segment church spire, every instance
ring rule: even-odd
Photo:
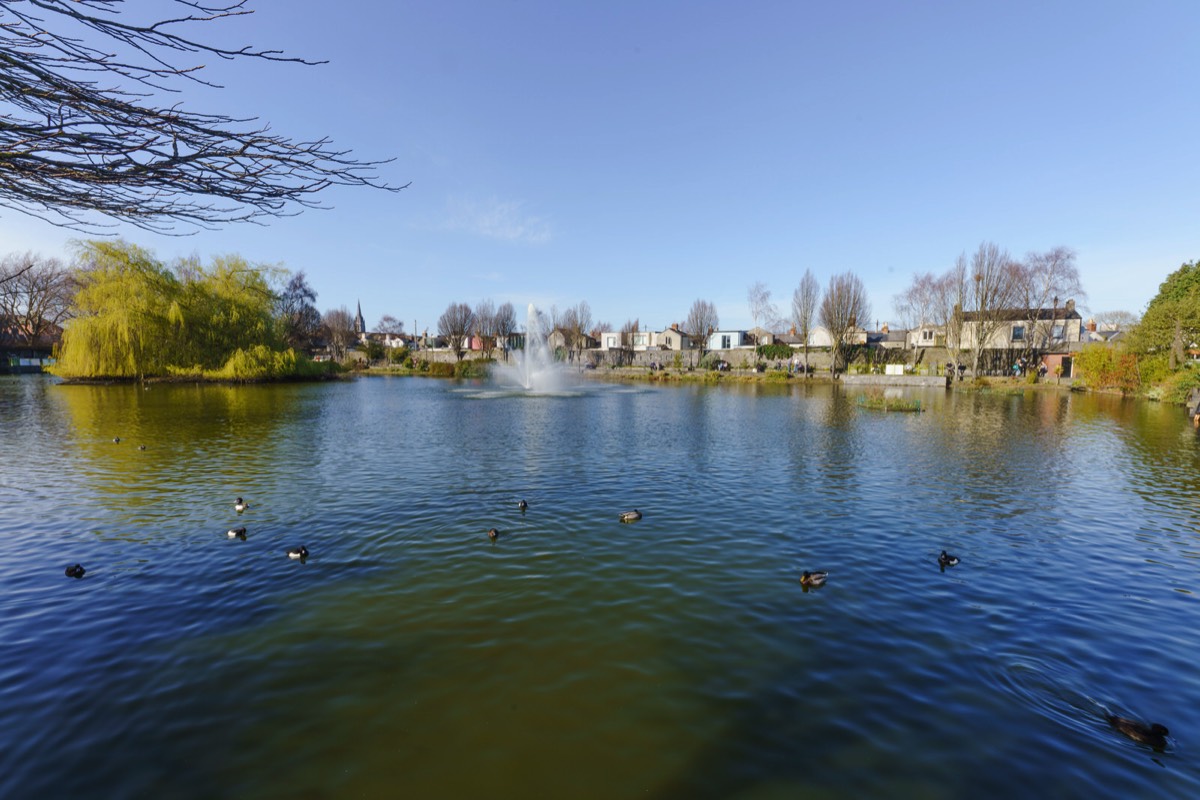
[[[366,328],[361,309],[361,301],[358,301],[357,306],[357,312],[355,320],[355,332],[361,336],[361,335],[366,333]]]

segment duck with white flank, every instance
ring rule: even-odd
[[[826,571],[804,571],[801,576],[800,581],[802,587],[809,588],[816,588],[825,585],[829,573]]]
[[[306,547],[303,545],[297,548],[293,548],[288,550],[287,554],[290,559],[295,559],[303,561],[309,556],[309,552]]]

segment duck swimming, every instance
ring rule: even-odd
[[[828,576],[828,571],[804,571],[801,576],[800,582],[803,587],[819,587],[824,585]]]
[[[298,548],[293,548],[288,550],[287,554],[289,558],[303,561],[307,559],[309,552],[305,546],[301,546]]]
[[[1109,714],[1106,719],[1113,728],[1133,741],[1150,746],[1158,751],[1166,747],[1166,738],[1169,734],[1169,730],[1163,725],[1156,723],[1149,725],[1131,719]]]
[[[68,577],[79,579],[83,577],[86,571],[84,567],[78,563],[67,567],[64,574]]]
[[[246,528],[243,526],[239,526],[228,530],[227,535],[229,539],[238,538],[244,540],[246,539]]]
[[[944,567],[958,565],[960,560],[957,556],[949,555],[944,549],[938,557],[939,566]]]
[[[641,520],[643,515],[637,508],[631,511],[623,512],[620,516],[620,521],[627,523]]]
[[[519,509],[523,514],[527,510],[528,506],[527,502],[523,499],[521,499],[518,504]]]
[[[235,511],[239,513],[243,512],[248,508],[248,504],[244,502],[242,497],[237,497],[235,504]]]
[[[492,528],[488,530],[487,534],[490,539],[494,541],[499,537],[500,533],[497,528]]]

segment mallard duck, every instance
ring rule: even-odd
[[[523,513],[528,509],[528,505],[525,499],[521,499],[518,504],[519,510]]]
[[[239,513],[243,512],[248,508],[248,504],[244,501],[242,497],[237,497],[235,504],[235,511]]]
[[[1163,725],[1156,723],[1149,725],[1131,719],[1109,714],[1107,720],[1113,728],[1133,741],[1150,746],[1158,750],[1164,749],[1166,745],[1166,738],[1169,734],[1169,730]]]
[[[246,528],[243,526],[228,529],[227,535],[229,539],[238,538],[244,540],[246,539]]]
[[[487,534],[490,539],[494,541],[499,537],[500,533],[495,527],[488,530]]]
[[[829,573],[826,571],[804,571],[801,576],[800,581],[801,585],[805,587],[818,587],[824,585],[827,579]]]
[[[631,511],[623,512],[620,516],[620,521],[627,523],[637,521],[642,519],[642,514],[637,508]]]
[[[68,566],[65,571],[65,575],[68,577],[79,579],[83,577],[86,571],[82,565],[77,563],[71,566]]]
[[[944,549],[938,557],[939,565],[943,567],[958,565],[960,560],[958,557],[948,554]]]
[[[288,557],[292,559],[297,559],[302,561],[308,558],[309,552],[305,546],[299,546],[301,547],[289,549],[287,552]]]

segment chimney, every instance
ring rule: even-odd
[[[889,327],[887,323],[884,323],[880,329],[880,333],[881,332],[885,334],[889,333]]]
[[[1075,302],[1072,298],[1066,301],[1065,309],[1068,316],[1075,311]]]
[[[792,326],[789,332],[791,336],[796,336],[796,330],[795,326]]]
[[[1097,328],[1097,325],[1094,319],[1089,319],[1087,323],[1086,328],[1089,332],[1096,332]]]

